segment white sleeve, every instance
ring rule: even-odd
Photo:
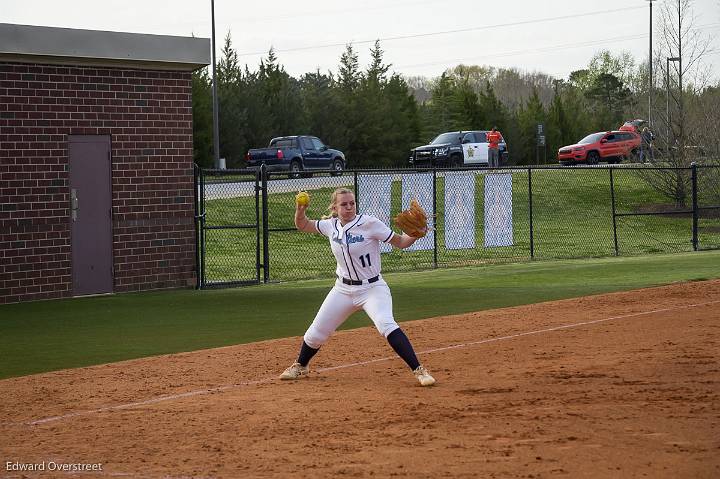
[[[388,226],[378,219],[372,216],[372,237],[377,240],[381,242],[387,243],[392,237],[394,233]]]
[[[315,226],[317,231],[324,236],[328,237],[332,230],[332,218],[328,219],[315,220]]]

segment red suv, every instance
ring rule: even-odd
[[[639,134],[629,131],[610,131],[590,134],[574,145],[564,146],[558,150],[558,160],[560,164],[567,165],[578,163],[596,164],[601,161],[606,161],[610,163],[620,163],[623,159],[636,156],[641,144],[641,138]]]

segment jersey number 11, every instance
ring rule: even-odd
[[[362,264],[362,267],[367,267],[371,266],[370,257],[369,253],[364,255],[361,255],[359,258]],[[367,263],[366,265],[366,261],[367,259]]]

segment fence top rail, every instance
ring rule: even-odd
[[[253,170],[245,168],[241,169],[227,169],[205,168],[201,168],[202,171],[207,174],[213,174],[222,176],[225,175],[237,175],[256,176],[257,172]]]
[[[575,165],[571,166],[555,165],[516,165],[493,168],[482,166],[472,166],[441,168],[411,168],[407,167],[347,169],[340,172],[333,170],[314,170],[307,172],[314,175],[321,174],[344,176],[356,174],[415,173],[423,173],[463,171],[513,171],[546,170],[576,171],[591,170],[627,170],[654,171],[691,170],[692,166],[683,167],[671,166],[641,165],[614,165]],[[257,168],[243,168],[227,169],[201,168],[202,173],[219,176],[240,175],[254,177],[261,171]],[[720,164],[695,164],[697,168],[711,169],[720,168]],[[267,171],[268,177],[283,176],[288,176],[289,172]]]

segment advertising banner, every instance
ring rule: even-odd
[[[392,228],[392,224],[390,216],[391,206],[392,175],[358,175],[358,187],[357,198],[359,207],[358,214],[369,214],[374,216]],[[392,245],[385,243],[380,243],[381,253],[385,253],[392,250]]]
[[[475,174],[471,172],[446,172],[445,177],[445,207],[445,249],[474,249],[476,244],[475,221]]]
[[[504,173],[506,174],[489,174],[485,175],[484,187],[484,247],[490,247],[513,246],[513,240],[512,191],[512,174]]]
[[[434,222],[433,217],[434,213],[433,204],[433,173],[415,173],[411,174],[402,174],[402,208],[403,210],[408,208],[412,199],[417,199],[420,204],[428,216],[428,228],[434,228]],[[425,250],[430,250],[434,249],[434,240],[433,233],[429,232],[426,236],[418,240],[406,250],[410,251]]]

